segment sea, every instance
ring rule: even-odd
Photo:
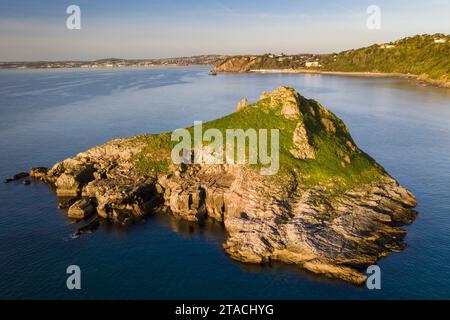
[[[404,228],[407,232],[405,249],[381,259],[378,263],[381,271],[381,289],[374,290],[314,275],[295,266],[275,263],[268,265],[245,264],[231,260],[221,247],[227,235],[220,224],[209,222],[200,225],[179,221],[167,215],[151,215],[141,222],[125,227],[104,224],[95,233],[75,238],[71,237],[76,227],[66,216],[66,210],[58,209],[55,194],[46,184],[33,182],[28,187],[16,182],[0,185],[0,299],[450,299],[450,90],[422,85],[408,79],[353,77],[305,74],[220,74],[210,77],[208,67],[155,67],[151,68],[19,70],[0,70],[0,177],[4,179],[35,166],[51,166],[55,163],[114,138],[161,132],[193,125],[194,121],[208,121],[235,111],[237,102],[244,97],[255,102],[262,91],[270,91],[281,85],[290,86],[306,97],[315,99],[339,116],[347,125],[357,145],[374,158],[401,184],[416,194],[418,216],[413,224]],[[66,285],[69,265],[78,265],[81,271],[81,290],[69,290]]]

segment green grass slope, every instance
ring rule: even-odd
[[[274,108],[270,101],[270,95],[236,112],[203,124],[203,132],[210,128],[215,128],[220,130],[225,138],[225,129],[279,129],[280,134],[279,138],[280,154],[279,160],[280,168],[277,176],[281,177],[294,174],[307,186],[324,185],[335,191],[344,191],[360,185],[377,181],[386,172],[372,158],[354,146],[353,141],[347,128],[341,120],[314,100],[305,98],[299,95],[299,107],[301,111],[301,119],[288,119],[280,115],[281,105]],[[144,149],[135,159],[140,170],[144,173],[150,174],[171,173],[171,150],[177,142],[171,141],[171,131],[162,134],[141,136],[137,138],[143,140],[147,145]],[[295,158],[290,151],[293,147],[293,134],[299,120],[303,122],[309,134],[310,140],[316,154],[316,158],[304,160]],[[335,130],[331,132],[323,125],[323,118],[333,123]],[[188,128],[193,136],[193,127]],[[315,111],[307,113],[307,109]],[[248,165],[251,166],[258,167],[258,165]]]

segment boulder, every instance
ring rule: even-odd
[[[68,213],[67,213],[69,218],[79,219],[83,219],[93,214],[94,212],[94,208],[91,203],[91,202],[85,199],[81,199],[77,201],[68,209]]]
[[[93,174],[95,170],[92,165],[85,165],[87,166],[80,167],[75,170],[71,172],[65,172],[58,177],[55,183],[57,195],[60,196],[77,196],[81,194],[82,187],[94,179]]]
[[[47,174],[48,170],[48,168],[44,167],[33,167],[32,169],[31,167],[30,173],[29,173],[31,177],[38,179],[44,179]]]

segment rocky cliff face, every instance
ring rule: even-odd
[[[299,69],[304,68],[307,61],[315,61],[319,57],[311,54],[293,55],[280,55],[266,54],[264,55],[234,56],[228,57],[216,64],[215,71],[218,72],[241,72],[243,73],[258,69]]]
[[[259,101],[253,104],[242,104],[239,112],[229,116],[245,119],[268,117],[266,123],[274,119],[282,134],[280,173],[273,176],[263,176],[251,165],[169,165],[166,170],[143,169],[139,162],[144,158],[149,161],[160,155],[158,161],[166,160],[163,144],[153,144],[161,135],[136,137],[128,139],[117,139],[56,164],[49,170],[42,168],[31,169],[30,175],[55,186],[57,195],[70,201],[61,201],[62,206],[71,206],[75,215],[82,217],[93,208],[98,216],[112,222],[125,224],[152,212],[156,209],[190,221],[212,219],[222,223],[228,235],[223,247],[231,258],[247,263],[266,263],[275,260],[297,265],[312,272],[358,284],[363,283],[366,277],[362,271],[380,258],[403,248],[405,231],[398,227],[412,222],[415,215],[412,209],[416,203],[414,196],[402,187],[377,164],[356,146],[343,122],[315,101],[306,99],[290,88],[281,87],[271,93],[263,93]],[[234,119],[225,117],[212,124],[218,126],[229,123]],[[82,197],[85,201],[72,203]]]
[[[261,57],[257,56],[240,56],[236,57],[231,57],[226,59],[217,66],[214,70],[217,72],[248,72],[253,69],[256,69],[261,62]]]

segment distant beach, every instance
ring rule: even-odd
[[[370,72],[354,72],[332,71],[325,71],[314,69],[253,69],[248,72],[254,73],[269,74],[283,73],[290,74],[316,74],[337,76],[356,77],[362,77],[385,78],[397,78],[412,79],[417,81],[422,84],[434,85],[439,87],[450,88],[450,81],[445,81],[435,80],[419,76],[412,74],[392,73]]]

